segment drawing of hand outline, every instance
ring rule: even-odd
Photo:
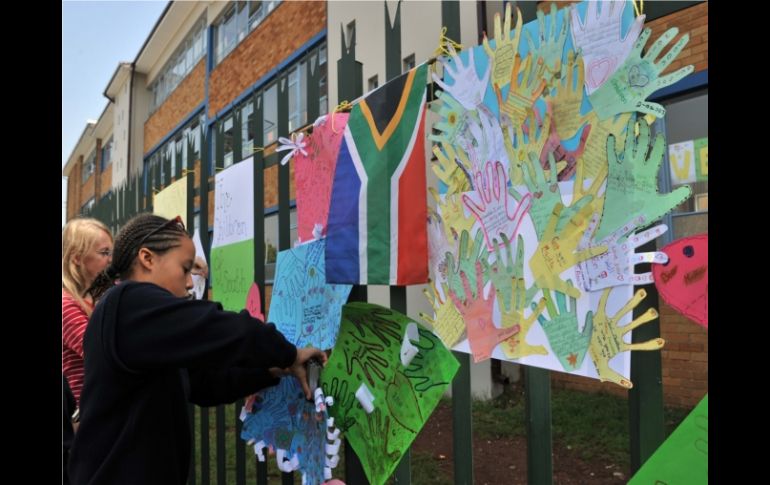
[[[637,327],[658,317],[657,311],[653,308],[649,308],[644,314],[635,319],[629,324],[622,327],[618,326],[619,320],[627,313],[634,309],[646,296],[646,291],[642,289],[638,290],[630,300],[611,318],[606,313],[606,305],[612,288],[606,288],[600,298],[598,309],[595,315],[590,310],[586,317],[586,325],[591,324],[593,329],[589,351],[601,381],[609,381],[628,389],[632,388],[632,383],[621,375],[609,367],[609,361],[616,355],[621,352],[637,350],[657,350],[663,347],[665,340],[661,338],[652,339],[645,342],[628,344],[623,340],[623,336]]]
[[[584,58],[585,74],[585,85],[589,95],[609,79],[609,78],[626,59],[644,26],[645,14],[637,16],[624,37],[622,37],[622,14],[627,2],[588,2],[585,23],[581,19],[577,8],[571,9],[571,32],[575,48],[580,50]],[[614,33],[611,43],[598,42],[595,37],[597,32],[608,32]],[[597,7],[601,3],[601,12]]]
[[[492,321],[492,315],[494,300],[492,291],[490,298],[484,299],[483,292],[483,280],[481,262],[476,262],[476,297],[472,294],[466,273],[461,272],[460,276],[463,284],[465,300],[462,300],[451,288],[449,292],[450,297],[465,321],[467,330],[470,347],[475,362],[479,362],[490,358],[494,349],[499,343],[517,333],[521,328],[517,325],[507,328],[497,328]]]
[[[463,194],[462,198],[463,202],[480,223],[489,250],[494,249],[493,234],[505,233],[511,240],[517,233],[522,222],[527,215],[531,206],[531,194],[525,194],[518,203],[513,204],[513,210],[510,209],[507,186],[507,173],[501,162],[487,162],[484,173],[480,170],[475,173],[474,193]],[[512,202],[517,202],[512,197]]]

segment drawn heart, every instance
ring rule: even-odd
[[[641,72],[639,65],[633,65],[629,71],[628,79],[630,86],[634,87],[643,88],[648,84],[650,80],[648,76]]]
[[[612,63],[610,59],[601,59],[593,61],[589,64],[588,73],[589,82],[592,87],[598,87],[606,81],[611,71]]]
[[[655,284],[664,301],[676,310],[702,326],[708,329],[708,233],[680,239],[664,247],[661,251],[667,254],[669,258],[668,263],[652,265]]]

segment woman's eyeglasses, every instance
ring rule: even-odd
[[[147,234],[141,239],[138,245],[141,248],[144,243],[148,238],[164,229],[175,226],[179,228],[182,232],[187,232],[182,219],[179,215],[174,218],[169,220]]]

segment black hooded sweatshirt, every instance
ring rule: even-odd
[[[244,310],[239,313],[224,311],[219,303],[183,299],[152,283],[125,282],[110,290],[96,306],[84,336],[85,375],[80,407],[80,425],[71,450],[69,462],[69,477],[72,484],[183,484],[187,482],[191,453],[190,422],[186,402],[207,406],[229,403],[279,382],[267,370],[271,367],[288,368],[296,359],[296,348],[273,326],[253,318]]]

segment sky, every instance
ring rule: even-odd
[[[102,94],[120,62],[129,62],[133,61],[168,2],[160,0],[136,1],[62,1],[62,169],[75,146],[88,120],[97,120],[109,101]],[[66,179],[62,178],[62,222],[65,216]]]

